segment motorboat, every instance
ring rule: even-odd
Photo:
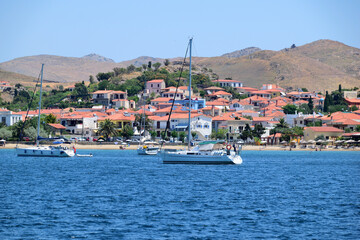
[[[33,146],[35,147],[21,148],[16,148],[17,157],[18,156],[23,156],[42,157],[71,157],[75,156],[75,154],[74,150],[65,146]]]

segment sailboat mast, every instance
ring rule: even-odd
[[[44,64],[42,64],[41,72],[41,76],[40,91],[39,107],[38,114],[38,120],[37,131],[36,146],[39,146],[40,127],[40,120],[42,100],[42,92],[43,76],[43,70]]]
[[[189,43],[189,84],[188,88],[189,94],[189,111],[188,128],[188,150],[190,150],[191,138],[191,81],[192,59],[192,38],[190,38]]]
[[[145,82],[145,88],[143,92],[142,99],[143,110],[142,119],[141,127],[140,131],[142,130],[143,127],[143,138],[145,141],[145,131],[146,123],[145,108],[145,99],[146,83],[146,79]],[[142,136],[142,133],[140,132],[140,136]]]

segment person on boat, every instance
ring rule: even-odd
[[[236,152],[237,151],[235,143],[234,142],[233,147],[234,151]]]

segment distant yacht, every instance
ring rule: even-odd
[[[242,159],[240,155],[241,146],[238,146],[237,150],[232,151],[232,145],[226,145],[226,150],[223,150],[224,146],[221,142],[215,141],[205,141],[198,144],[200,145],[192,148],[190,148],[191,138],[191,82],[192,58],[191,54],[192,50],[192,37],[189,41],[189,54],[190,58],[189,65],[189,107],[188,132],[188,149],[179,151],[171,152],[162,151],[161,155],[162,161],[166,164],[242,164]],[[169,119],[169,121],[171,117],[171,113]]]
[[[50,157],[71,157],[75,156],[75,148],[71,149],[67,147],[61,146],[39,146],[40,134],[40,122],[41,106],[42,92],[43,74],[43,70],[44,64],[42,64],[41,73],[40,95],[39,104],[38,122],[37,127],[37,131],[36,146],[32,147],[24,148],[16,148],[16,150],[17,156]]]

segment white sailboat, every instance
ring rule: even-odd
[[[164,164],[242,164],[242,159],[240,155],[240,151],[241,146],[239,146],[238,151],[231,151],[231,145],[226,145],[226,150],[222,149],[224,145],[220,145],[220,149],[216,149],[216,146],[219,145],[217,141],[207,141],[200,143],[197,147],[190,148],[191,138],[191,82],[192,58],[191,54],[192,50],[192,37],[189,41],[189,81],[189,109],[188,132],[188,149],[179,151],[171,152],[162,151],[161,157]]]
[[[37,131],[36,146],[32,147],[22,148],[16,148],[17,157],[18,156],[23,156],[44,157],[71,157],[75,156],[75,148],[71,149],[65,146],[41,146],[39,145],[40,135],[40,122],[41,106],[42,92],[43,74],[43,70],[44,64],[42,64],[41,73],[40,95],[39,104],[38,123],[37,127]]]

